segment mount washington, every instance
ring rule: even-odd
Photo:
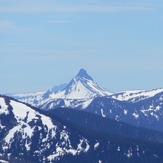
[[[17,163],[22,162],[37,163],[50,163],[54,162],[67,163],[77,162],[96,163],[135,163],[140,162],[159,163],[163,162],[163,130],[162,126],[163,122],[163,88],[148,90],[137,90],[114,93],[107,90],[95,82],[91,76],[82,68],[75,77],[67,84],[63,84],[43,92],[28,93],[1,95],[0,98],[0,162],[8,162]]]

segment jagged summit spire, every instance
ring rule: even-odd
[[[89,76],[86,70],[82,68],[81,68],[76,77],[90,79],[88,80],[93,80],[91,76]]]

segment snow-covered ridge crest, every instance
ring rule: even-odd
[[[122,101],[138,102],[138,101],[146,99],[154,96],[160,93],[163,93],[163,88],[157,88],[159,89],[145,90],[138,90],[128,91],[117,93],[114,94],[109,97]]]

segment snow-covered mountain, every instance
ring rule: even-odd
[[[117,93],[111,93],[104,89],[100,86],[89,76],[85,70],[81,69],[77,75],[69,82],[69,84],[63,86],[62,89],[58,89],[55,91],[50,90],[46,92],[39,93],[28,96],[14,96],[19,100],[31,104],[40,108],[44,110],[49,110],[57,108],[67,108],[65,107],[88,111],[92,113],[100,115],[103,117],[108,117],[112,119],[128,123],[137,126],[154,129],[163,132],[162,126],[163,120],[163,90],[162,88],[150,90],[141,90],[129,91]]]
[[[65,162],[69,163],[74,162],[109,162],[117,162],[117,158],[126,162],[148,162],[150,161],[155,162],[163,161],[162,145],[163,139],[163,131],[162,127],[163,121],[163,89],[156,89],[147,91],[143,90],[122,92],[113,94],[100,86],[91,78],[83,68],[79,72],[69,83],[54,87],[48,91],[26,94],[15,94],[11,96],[18,100],[15,100],[5,96],[0,96],[0,160],[6,160],[13,163],[18,163],[17,157],[19,158],[19,162],[26,160],[30,162],[41,162],[45,163],[54,162]],[[77,112],[78,110],[82,110],[84,114]],[[108,155],[108,153],[114,153],[114,155]],[[147,141],[151,141],[149,145]],[[25,103],[18,102],[20,101],[25,102]],[[91,157],[93,154],[94,158]]]
[[[98,97],[111,95],[112,93],[103,88],[96,83],[87,73],[84,69],[81,69],[79,72],[69,83],[62,91],[55,93],[51,94],[50,97],[54,98],[71,99],[85,99]]]
[[[10,95],[14,98],[23,102],[33,105],[33,106],[47,108],[48,110],[47,106],[51,106],[50,107],[49,109],[55,106],[56,107],[70,107],[74,108],[79,107],[83,108],[87,106],[95,97],[99,97],[111,95],[112,93],[100,86],[87,74],[86,70],[82,69],[81,69],[77,75],[67,84],[62,84],[64,85],[57,86],[45,92],[41,92],[28,94],[18,94]]]
[[[47,163],[56,162],[60,163],[64,162],[69,163],[76,162],[80,163],[101,162],[115,162],[120,163],[121,161],[134,163],[136,160],[142,163],[150,161],[157,162],[160,160],[163,161],[163,154],[162,150],[163,146],[161,143],[148,142],[137,139],[132,140],[128,137],[127,139],[119,135],[113,136],[111,135],[106,137],[103,133],[95,132],[91,130],[78,127],[79,132],[75,129],[73,124],[65,124],[62,120],[60,121],[56,120],[55,117],[51,118],[48,112],[44,112],[5,96],[0,96],[0,158],[1,162],[24,163],[22,162],[37,163]],[[163,135],[159,133],[154,134],[162,137],[157,139],[162,141]],[[127,131],[130,129],[128,127],[124,129]],[[89,114],[89,121],[91,120],[91,116]],[[146,135],[149,140],[150,138],[147,133]],[[122,130],[122,133],[126,133],[126,132]],[[120,124],[116,124],[120,127],[121,129]],[[96,120],[96,117],[92,118]],[[151,131],[148,132],[150,135]],[[81,134],[84,133],[84,136]]]
[[[0,153],[2,154],[0,157],[5,157],[10,158],[14,157],[25,158],[28,160],[30,160],[32,156],[32,162],[51,162],[49,161],[57,160],[65,155],[71,155],[73,156],[85,152],[89,151],[89,145],[87,139],[81,136],[76,135],[76,140],[72,142],[70,133],[65,126],[60,125],[56,122],[47,116],[32,108],[24,104],[4,96],[0,96]],[[75,147],[74,145],[75,142]]]

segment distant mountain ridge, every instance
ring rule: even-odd
[[[159,89],[147,90],[140,90],[126,91],[118,93],[115,93],[109,97],[122,101],[137,102],[143,100],[144,100],[151,97],[155,96],[155,95],[163,92],[163,88],[157,88]]]
[[[37,107],[41,106],[46,103],[48,102],[52,102],[57,103],[57,99],[61,100],[62,98],[63,102],[65,99],[65,107],[77,107],[71,101],[72,105],[66,105],[66,101],[73,100],[79,100],[79,104],[82,98],[82,101],[87,101],[87,99],[93,99],[97,97],[110,96],[108,97],[113,98],[121,101],[136,102],[152,97],[157,94],[163,92],[163,88],[156,89],[150,90],[134,90],[121,92],[117,93],[113,93],[105,89],[97,84],[93,79],[87,72],[86,70],[82,69],[80,69],[80,70],[76,76],[67,84],[63,84],[56,86],[53,87],[53,88],[43,92],[29,93],[13,94],[9,94],[9,96],[13,97],[23,102],[25,102]],[[58,107],[57,106],[56,103],[54,106]]]

